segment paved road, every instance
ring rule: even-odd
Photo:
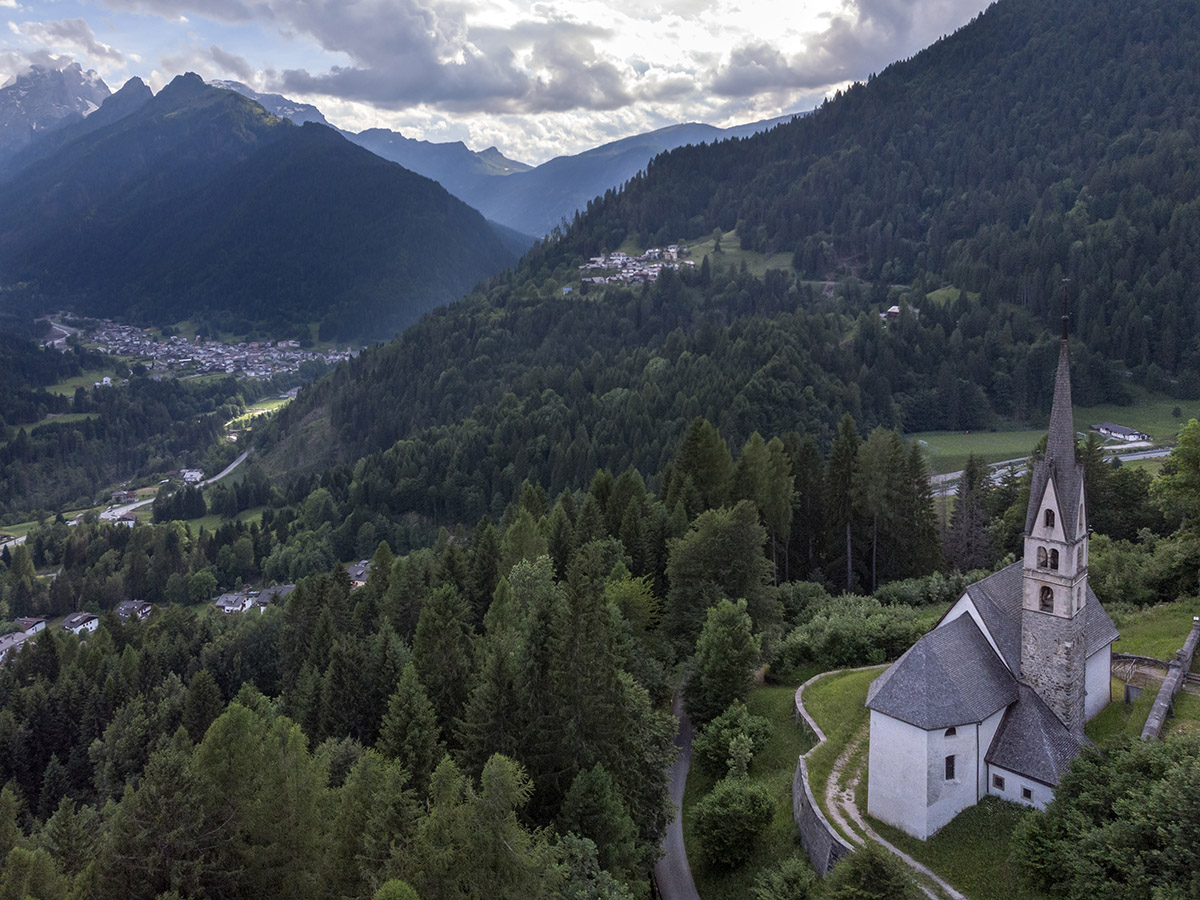
[[[47,322],[55,336],[50,338],[44,338],[42,343],[48,343],[60,350],[64,349],[67,339],[72,335],[80,332],[76,329],[47,320]]]
[[[681,809],[686,780],[690,762],[693,729],[682,703],[681,695],[677,695],[674,702],[673,712],[679,718],[680,726],[674,742],[679,751],[670,774],[669,793],[671,802],[676,808],[675,816],[669,826],[663,842],[664,855],[657,863],[654,870],[654,878],[663,900],[700,900],[690,869],[683,838]]]
[[[134,503],[106,510],[99,516],[103,520],[117,520],[126,514],[154,502],[154,496]],[[245,461],[253,449],[241,453],[233,462],[217,475],[209,479],[199,482],[199,486],[203,487],[214,483],[226,477]]]
[[[961,471],[929,476],[935,498],[954,495],[957,491],[958,482],[962,475]],[[989,464],[993,483],[998,483],[1010,466],[1015,466],[1017,475],[1024,474],[1030,457],[1025,457]],[[1166,457],[1170,455],[1170,449],[1157,448],[1129,453],[1116,453],[1106,457],[1107,460],[1118,459],[1123,462]]]
[[[206,486],[216,482],[224,478],[235,470],[239,466],[243,463],[253,450],[253,447],[238,456],[233,462],[217,475],[209,479],[200,482],[200,486]]]

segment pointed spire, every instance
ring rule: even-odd
[[[1073,470],[1075,461],[1075,434],[1073,420],[1070,375],[1069,346],[1067,336],[1067,317],[1063,316],[1063,329],[1047,443],[1047,459],[1056,464],[1060,480],[1068,468]]]
[[[1052,477],[1056,487],[1064,533],[1074,535],[1083,484],[1082,466],[1076,459],[1070,376],[1070,358],[1067,334],[1068,317],[1064,315],[1062,337],[1045,455],[1035,460],[1029,507],[1027,512],[1026,533],[1032,532],[1047,484]]]

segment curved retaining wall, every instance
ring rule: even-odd
[[[800,833],[802,844],[816,872],[824,877],[837,861],[852,852],[852,848],[835,832],[816,803],[810,787],[805,759],[802,755],[798,760],[793,785],[793,807],[794,819]]]
[[[804,754],[799,757],[793,783],[793,816],[800,833],[801,842],[815,870],[823,878],[837,861],[851,853],[853,849],[832,827],[816,802],[810,786],[805,757],[826,740],[824,733],[804,708],[802,697],[805,688],[818,679],[830,673],[822,673],[808,680],[797,689],[794,702],[795,713],[816,737],[816,743]]]

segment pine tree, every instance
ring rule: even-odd
[[[388,703],[388,708],[381,727],[377,750],[386,757],[398,760],[410,772],[414,789],[423,795],[428,786],[429,777],[445,752],[435,710],[418,676],[415,665],[410,662],[404,668],[395,690]]]
[[[441,586],[430,595],[422,607],[413,642],[413,661],[421,681],[425,685],[437,714],[439,726],[445,734],[462,714],[470,684],[473,662],[475,635],[471,622],[470,607],[451,586]]]

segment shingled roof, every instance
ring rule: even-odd
[[[1023,563],[1018,561],[967,587],[967,591],[989,633],[999,648],[1006,664],[1012,672],[1019,673],[1021,653],[1021,617],[1023,586]],[[1084,617],[1085,655],[1088,656],[1119,638],[1119,634],[1111,618],[1102,606],[1089,586],[1087,590],[1087,601],[1083,611]]]
[[[1053,787],[1057,786],[1061,776],[1082,747],[1090,745],[1086,738],[1080,740],[1073,736],[1057,717],[1029,686],[1019,684],[1019,700],[1008,709],[985,758],[986,762]]]
[[[971,616],[964,615],[929,632],[919,640],[870,686],[866,704],[869,708],[927,731],[982,721],[1017,698],[1016,680],[997,656]]]
[[[1053,480],[1060,507],[1064,534],[1071,538],[1077,533],[1079,508],[1083,487],[1083,467],[1076,459],[1071,395],[1069,350],[1064,323],[1047,443],[1046,454],[1036,459],[1033,468],[1029,506],[1025,529],[1026,535],[1033,531],[1047,486]]]

